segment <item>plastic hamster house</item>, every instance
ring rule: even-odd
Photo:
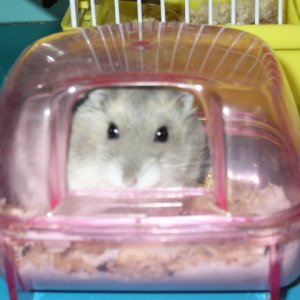
[[[295,93],[270,47],[262,40],[245,32],[224,27],[152,22],[109,25],[76,30],[51,36],[36,42],[17,62],[6,82],[1,99],[0,194],[2,201],[0,218],[1,238],[1,256],[12,299],[17,299],[17,290],[84,290],[88,291],[131,290],[233,290],[236,286],[240,290],[270,290],[272,300],[279,299],[280,287],[291,283],[299,276],[300,176],[300,125],[294,97]],[[66,181],[67,159],[73,110],[82,97],[96,88],[118,87],[137,88],[162,87],[187,91],[193,95],[206,128],[211,163],[210,184],[191,187],[176,187],[143,191],[69,191]],[[94,213],[99,205],[109,210],[100,210],[98,214],[69,212],[69,203],[85,207],[90,204]]]

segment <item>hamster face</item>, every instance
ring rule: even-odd
[[[138,188],[195,186],[204,175],[208,157],[207,143],[203,126],[194,106],[194,96],[188,93],[174,89],[152,88],[106,88],[91,91],[84,100],[79,103],[74,110],[70,139],[68,158],[67,178],[69,190],[94,190],[106,188]]]

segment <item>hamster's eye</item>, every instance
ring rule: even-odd
[[[168,130],[166,126],[163,126],[161,127],[156,131],[154,141],[157,142],[166,142],[168,139]]]
[[[114,123],[110,123],[107,131],[107,137],[110,139],[115,139],[119,138],[120,134],[120,132],[118,128]]]

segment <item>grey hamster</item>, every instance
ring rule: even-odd
[[[95,190],[105,188],[138,188],[194,186],[205,176],[208,159],[207,140],[203,125],[198,115],[194,103],[195,99],[192,94],[177,89],[163,88],[141,88],[104,88],[91,91],[84,100],[79,102],[74,109],[68,156],[68,186],[70,190]]]

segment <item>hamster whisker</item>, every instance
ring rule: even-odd
[[[144,168],[147,168],[154,164],[156,160],[156,158],[152,158],[148,160],[147,160],[144,165]]]
[[[174,164],[166,166],[163,168],[168,169],[176,169],[174,168],[179,169],[177,168],[184,169],[189,169],[187,168],[195,167],[195,164],[194,163],[182,164],[176,164],[172,163]]]

